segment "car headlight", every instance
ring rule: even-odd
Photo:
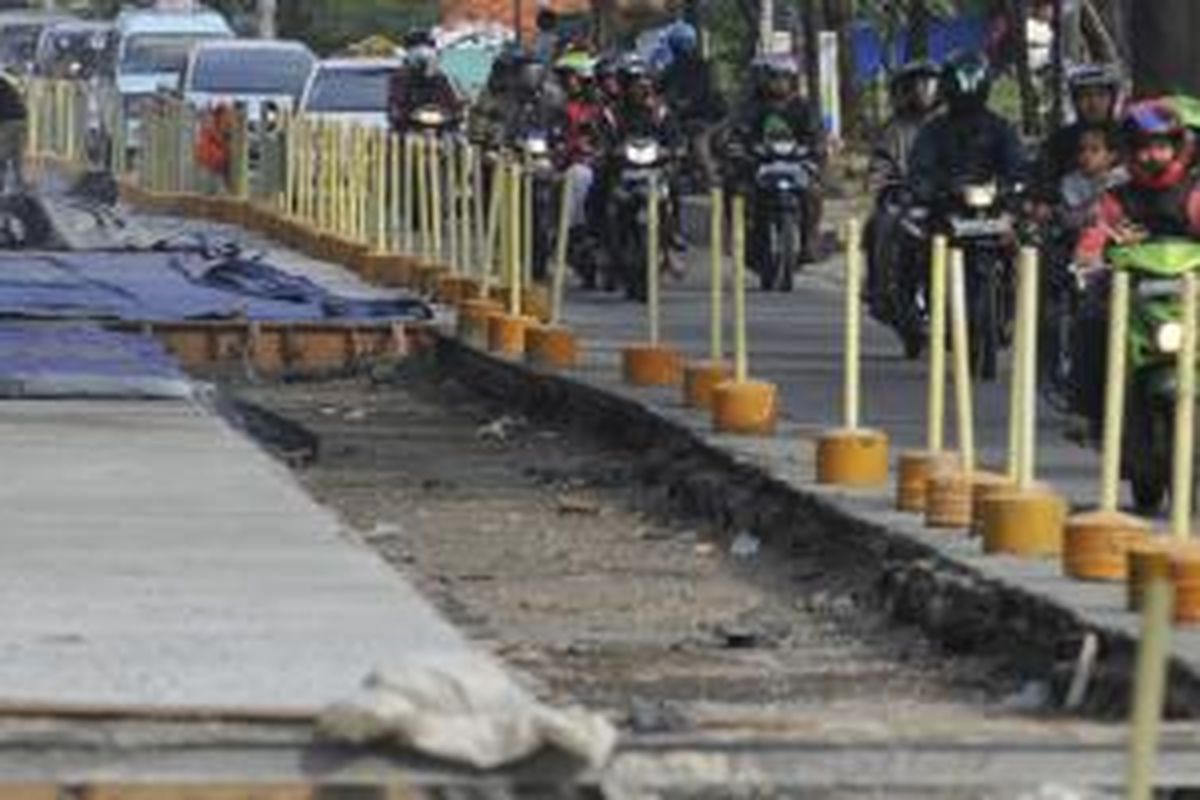
[[[1183,342],[1183,327],[1180,323],[1172,321],[1161,324],[1155,332],[1155,343],[1158,350],[1163,353],[1171,354],[1179,352]]]
[[[995,204],[999,190],[995,183],[973,184],[964,186],[962,190],[963,203],[970,208],[977,209],[990,208]]]
[[[625,157],[628,162],[636,166],[650,166],[657,162],[659,158],[659,148],[657,142],[650,142],[646,143],[628,144],[625,149]]]

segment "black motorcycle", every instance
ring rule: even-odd
[[[806,230],[804,197],[815,184],[818,167],[810,149],[802,146],[792,137],[776,137],[764,141],[755,148],[753,255],[750,266],[758,273],[763,290],[792,291],[795,273],[800,268],[800,255],[804,244],[803,237]]]
[[[557,216],[556,210],[557,176],[553,156],[552,136],[548,131],[538,128],[533,128],[520,133],[516,144],[521,156],[523,167],[532,195],[532,273],[535,280],[542,281],[546,278],[547,266],[552,255]]]
[[[623,285],[627,298],[645,301],[647,292],[647,261],[649,209],[652,187],[657,186],[658,218],[664,227],[667,219],[670,188],[668,169],[671,157],[659,141],[645,136],[626,139],[617,150],[618,164],[617,180],[610,197],[611,240],[609,246],[616,274]],[[666,236],[660,231],[658,261],[660,270],[667,262]]]
[[[914,359],[922,354],[927,334],[928,316],[927,287],[930,212],[927,207],[916,204],[906,181],[896,179],[884,185],[880,190],[872,216],[864,233],[863,248],[867,255],[869,270],[865,292],[868,309],[874,319],[892,328],[902,341],[906,357]]]
[[[972,375],[980,379],[990,381],[996,379],[999,351],[1011,341],[1015,301],[1012,255],[1016,232],[1012,203],[1020,194],[1019,187],[1006,193],[994,179],[960,181],[953,187],[945,220],[952,247],[960,248],[964,253]]]

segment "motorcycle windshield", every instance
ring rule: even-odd
[[[1159,239],[1136,245],[1115,247],[1108,250],[1108,259],[1114,268],[1140,272],[1144,272],[1167,277],[1180,275],[1193,270],[1200,269],[1200,242],[1184,239]]]

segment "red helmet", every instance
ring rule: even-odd
[[[1152,100],[1135,104],[1127,111],[1124,125],[1130,156],[1130,172],[1134,184],[1141,187],[1159,190],[1171,188],[1186,178],[1194,163],[1196,146],[1193,134],[1176,111],[1169,103],[1159,100]]]

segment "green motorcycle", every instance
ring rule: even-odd
[[[1141,512],[1155,512],[1162,507],[1171,483],[1171,475],[1177,376],[1176,361],[1183,339],[1183,330],[1180,321],[1180,278],[1189,271],[1200,270],[1200,242],[1183,239],[1157,239],[1140,244],[1109,249],[1108,259],[1113,268],[1127,271],[1130,275],[1131,294],[1129,319],[1125,425],[1122,447],[1122,474],[1130,482],[1135,502]]]

